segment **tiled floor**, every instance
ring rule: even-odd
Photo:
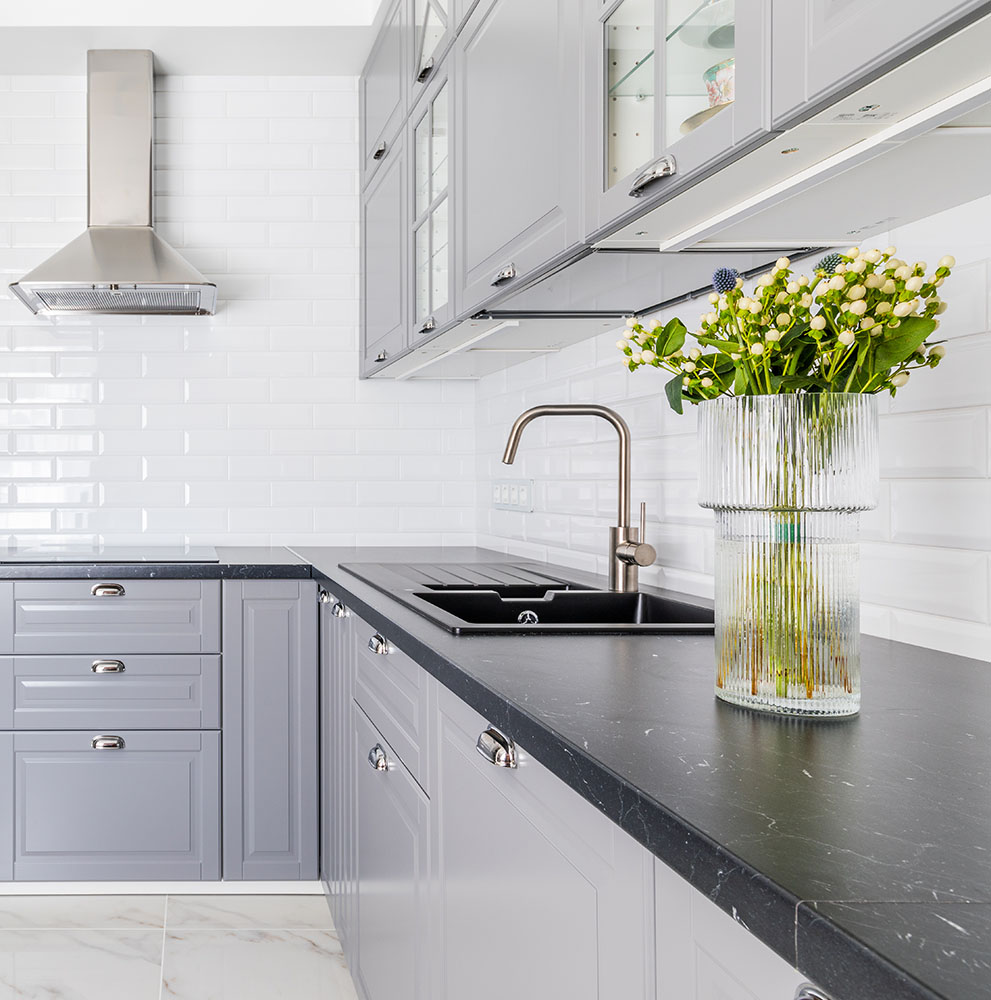
[[[356,1000],[356,994],[323,896],[186,896],[64,896],[0,897],[0,1000]]]

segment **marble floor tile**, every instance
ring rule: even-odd
[[[168,899],[166,921],[168,929],[283,929],[304,928],[327,929],[334,926],[326,899],[321,895],[170,895]]]
[[[0,1000],[158,1000],[160,992],[163,931],[159,930],[0,930]]]
[[[268,930],[170,930],[165,935],[162,1000],[356,1000],[356,993],[334,931],[324,929]]]
[[[80,928],[99,929],[160,929],[164,926],[165,896],[94,895],[86,896],[0,896],[0,929]]]

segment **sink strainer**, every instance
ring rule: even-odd
[[[518,623],[523,624],[532,625],[539,624],[539,618],[536,612],[529,610],[525,610],[519,614],[517,619]]]

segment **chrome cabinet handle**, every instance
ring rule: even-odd
[[[811,984],[807,983],[801,985],[796,992],[794,1000],[832,1000],[829,996]]]
[[[385,362],[388,358],[388,352],[385,350],[383,350],[372,360],[376,363],[380,363]]]
[[[422,66],[416,78],[417,82],[422,84],[429,78],[434,68],[434,60],[432,55]]]
[[[91,589],[91,594],[98,597],[115,596],[124,596],[125,590],[121,584],[115,583],[102,583],[98,584],[94,584]]]
[[[380,744],[377,744],[370,750],[367,758],[370,766],[377,771],[387,771],[389,767],[389,763],[386,753]]]
[[[373,160],[378,161],[385,157],[388,147],[387,142],[381,141],[374,151],[372,156]]]
[[[322,604],[334,603],[335,599],[327,590],[320,589],[318,595],[318,601]]]
[[[337,618],[345,618],[350,617],[350,611],[339,601],[333,604],[331,611],[332,615]]]
[[[122,661],[113,659],[93,661],[91,668],[92,672],[97,673],[121,673],[125,672],[125,665]]]
[[[491,286],[497,286],[515,278],[517,274],[516,264],[510,263],[498,271],[491,282]]]
[[[476,751],[493,765],[505,768],[514,768],[518,767],[516,745],[511,739],[494,727],[490,727],[481,733],[476,744]]]
[[[645,194],[647,188],[655,182],[673,175],[677,172],[677,165],[673,156],[665,155],[643,171],[634,181],[628,193],[630,197],[639,198]]]
[[[368,640],[368,649],[372,652],[379,655],[388,655],[392,650],[390,645],[384,637],[377,633]]]
[[[100,750],[107,749],[125,749],[125,742],[122,737],[113,735],[100,735],[94,737],[91,741],[92,748]]]
[[[421,334],[425,334],[433,331],[436,327],[435,317],[431,316],[423,323],[418,332]]]

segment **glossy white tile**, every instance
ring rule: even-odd
[[[326,899],[321,895],[169,895],[167,910],[167,925],[170,930],[203,929],[241,929],[292,928],[333,929],[333,924]],[[334,949],[339,951],[339,945],[334,944]]]
[[[0,896],[0,929],[13,930],[54,929],[152,929],[164,927],[165,913],[165,896],[120,896],[110,895],[88,896],[46,896]]]

